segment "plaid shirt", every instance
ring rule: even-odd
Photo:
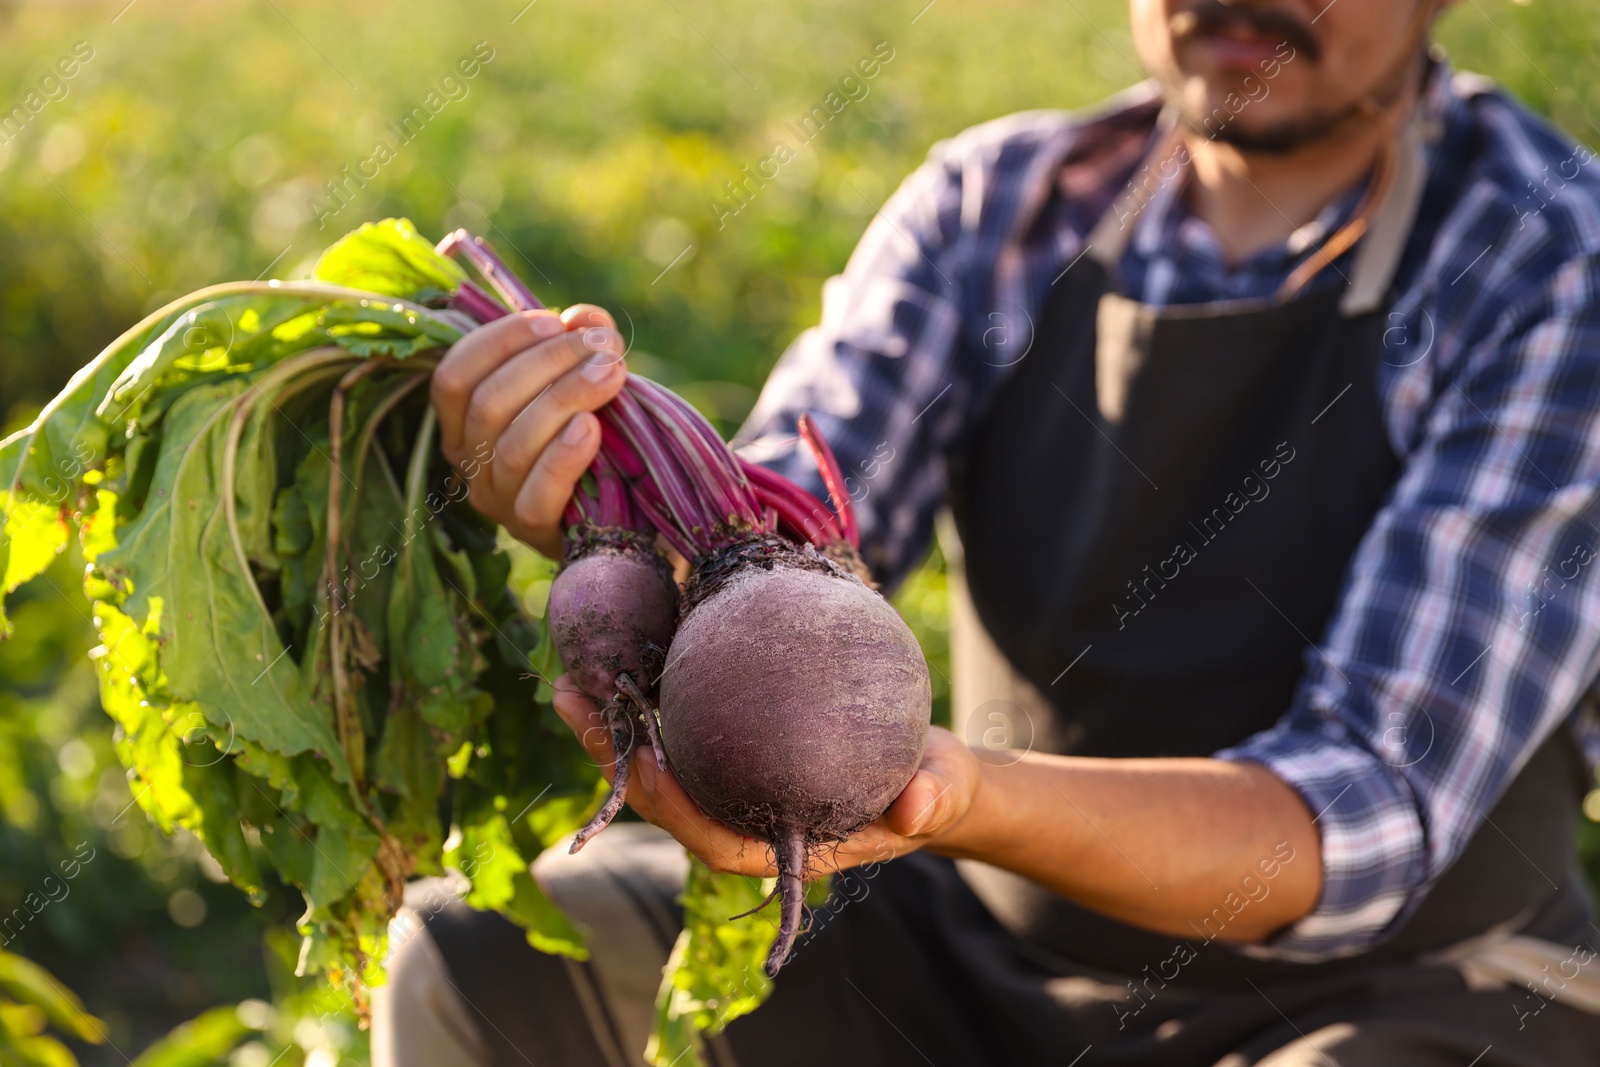
[[[1308,961],[1349,954],[1383,941],[1453,862],[1533,751],[1557,728],[1576,728],[1596,756],[1594,714],[1578,707],[1600,669],[1600,481],[1600,184],[1593,155],[1482,80],[1437,67],[1421,104],[1443,134],[1428,150],[1428,188],[1396,281],[1378,386],[1390,441],[1404,468],[1352,559],[1337,607],[1280,722],[1217,756],[1264,764],[1297,790],[1318,820],[1326,878],[1319,904],[1261,951]],[[777,365],[742,435],[745,453],[822,492],[814,467],[795,450],[795,417],[810,410],[837,450],[862,521],[866,559],[891,586],[923,555],[946,490],[946,466],[1027,346],[1047,293],[1083,252],[1089,230],[1143,164],[1161,102],[1143,85],[1089,114],[1025,113],[982,125],[938,145],[874,218],[843,274],[824,286],[822,324],[799,337]],[[1287,242],[1229,267],[1207,225],[1187,213],[1178,182],[1168,183],[1140,217],[1119,271],[1124,292],[1151,305],[1269,296],[1322,236],[1349,215],[1356,193],[1340,198]],[[1315,283],[1341,285],[1348,254]]]

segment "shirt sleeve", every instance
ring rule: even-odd
[[[1290,711],[1277,725],[1218,756],[1263,764],[1297,790],[1314,815],[1322,844],[1325,885],[1315,910],[1262,947],[1269,954],[1311,960],[1359,952],[1391,934],[1457,857],[1534,750],[1572,715],[1600,663],[1600,260],[1589,254],[1561,263],[1530,296],[1517,302],[1435,376],[1399,481],[1357,550],[1322,647],[1307,650],[1307,670]]]
[[[809,412],[837,455],[863,533],[862,556],[880,582],[893,587],[918,560],[930,540],[933,518],[948,484],[943,455],[971,387],[955,356],[960,323],[957,258],[961,220],[961,171],[949,142],[940,144],[875,215],[842,274],[824,283],[822,322],[798,337],[776,365],[736,441],[745,458],[770,466],[826,500],[815,464],[798,444],[797,417]]]

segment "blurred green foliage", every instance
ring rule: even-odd
[[[817,315],[821,281],[840,268],[872,213],[935,140],[1010,110],[1084,106],[1140,78],[1121,0],[811,2],[495,0],[471,4],[113,0],[109,3],[0,3],[7,60],[0,72],[0,421],[14,428],[120,331],[171,297],[219,280],[300,274],[321,247],[363,220],[405,214],[431,235],[461,224],[487,235],[551,304],[588,300],[614,309],[631,341],[634,367],[675,387],[731,432],[781,348]],[[295,981],[283,931],[301,905],[279,889],[253,910],[190,839],[163,840],[130,805],[86,659],[91,637],[73,560],[65,557],[18,605],[17,639],[0,647],[0,902],[8,911],[54,876],[65,890],[4,945],[50,966],[107,1024],[105,1047],[76,1046],[84,1063],[121,1063],[150,1047],[150,1063],[330,1064],[363,1060],[365,1043],[339,994]],[[1461,66],[1492,74],[1573,134],[1600,144],[1600,27],[1585,0],[1467,0],[1448,15],[1441,34]],[[883,42],[891,55],[867,89],[735,213],[724,182],[741,181],[802,118]],[[949,708],[943,573],[931,565],[902,590],[898,603],[928,645],[942,715]],[[192,1027],[151,1048],[169,1029],[199,1014]]]
[[[56,978],[43,968],[21,956],[0,951],[0,1062],[17,1067],[60,1067],[71,1062],[69,1050],[50,1033],[51,1029],[75,1035],[82,1040],[96,1045],[102,1040],[103,1024],[88,1013],[76,995],[64,989]]]

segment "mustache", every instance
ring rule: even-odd
[[[1264,37],[1279,37],[1315,64],[1321,58],[1320,46],[1310,25],[1278,9],[1260,4],[1243,2],[1225,3],[1221,0],[1198,0],[1175,14],[1168,21],[1175,42],[1179,43],[1237,28],[1246,29]]]

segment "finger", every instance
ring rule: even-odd
[[[615,330],[597,326],[558,335],[507,358],[476,385],[467,404],[460,433],[460,446],[465,449],[498,439],[510,422],[547,390],[559,378],[583,363],[578,376],[590,385],[605,385],[621,374],[622,342]]]
[[[935,832],[949,822],[955,813],[955,805],[961,798],[955,783],[935,768],[925,764],[916,774],[881,819],[887,829],[907,837]]]
[[[591,304],[575,304],[565,309],[560,316],[562,322],[570,329],[579,329],[591,326],[599,326],[616,329],[616,323],[612,315],[604,308]]]
[[[451,347],[434,372],[430,388],[432,400],[439,417],[441,446],[447,457],[458,454],[467,406],[478,384],[503,363],[522,351],[565,331],[565,326],[553,311],[518,312],[472,331]]]
[[[608,350],[592,355],[575,369],[564,374],[516,414],[495,441],[492,483],[495,496],[508,500],[514,499],[537,458],[572,422],[575,415],[598,410],[620,392],[626,379],[626,370],[620,359]],[[514,361],[505,368],[508,372],[514,365]],[[603,328],[592,328],[591,332],[598,332]],[[467,439],[472,439],[469,429]]]
[[[554,692],[552,705],[557,714],[570,729],[579,734],[601,715],[599,705],[580,690],[570,674],[564,673],[555,678],[551,684]]]
[[[889,829],[880,820],[864,828],[836,847],[813,849],[808,857],[810,877],[816,878],[865,865],[886,862],[917,850],[917,843]]]
[[[608,780],[612,781],[615,762],[615,751],[600,709],[592,700],[580,692],[567,675],[562,675],[554,684],[555,694],[551,702],[558,715],[572,731]]]
[[[566,505],[573,495],[577,483],[602,446],[599,419],[589,412],[580,412],[572,417],[556,438],[538,456],[513,501],[510,513],[520,529],[513,532],[552,558],[560,556],[560,524]]]
[[[770,846],[753,838],[748,837],[707,816],[684,790],[670,769],[659,767],[647,745],[642,747],[635,761],[637,785],[653,811],[652,821],[665,830],[714,870],[764,877],[775,874]]]

